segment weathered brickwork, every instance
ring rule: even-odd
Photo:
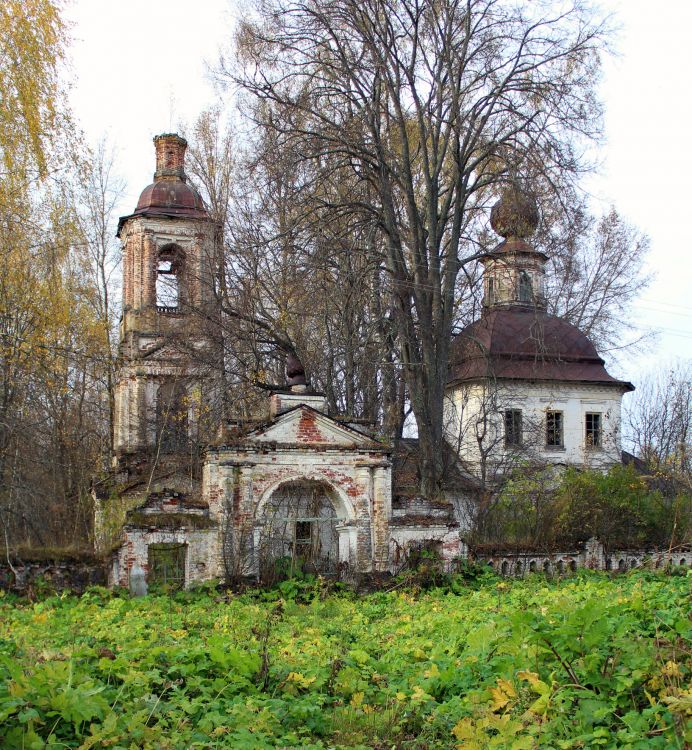
[[[387,449],[367,436],[340,424],[309,407],[299,406],[260,429],[249,432],[238,444],[218,447],[208,452],[203,482],[205,497],[211,512],[226,520],[220,525],[234,528],[239,533],[251,523],[253,533],[259,534],[263,508],[280,488],[309,483],[323,488],[335,510],[338,521],[339,561],[357,570],[386,570],[388,565],[388,525],[391,514],[391,464]]]
[[[109,585],[129,586],[130,572],[136,564],[147,573],[149,566],[149,546],[159,544],[177,544],[185,546],[185,585],[190,586],[210,579],[223,577],[223,564],[218,529],[194,530],[182,528],[177,530],[125,529],[125,542],[116,552],[110,572]]]
[[[311,391],[304,370],[295,353],[287,355],[287,383],[270,396],[267,421],[223,424],[216,445],[207,449],[200,488],[189,484],[179,467],[161,468],[163,437],[172,437],[161,414],[163,404],[174,404],[186,441],[199,444],[200,404],[209,403],[216,384],[204,376],[198,361],[219,362],[223,359],[203,321],[213,301],[213,225],[199,195],[186,181],[184,166],[186,141],[173,133],[155,137],[156,167],[153,183],[145,188],[132,215],[122,218],[117,232],[123,243],[123,317],[120,333],[120,360],[115,391],[115,466],[127,488],[112,505],[123,523],[122,544],[114,555],[111,582],[126,585],[136,567],[146,574],[150,558],[162,565],[153,545],[177,545],[176,569],[184,558],[184,585],[216,577],[261,576],[268,561],[312,566],[316,571],[377,573],[398,570],[421,546],[435,550],[449,570],[468,552],[463,539],[477,501],[477,468],[481,465],[477,428],[481,424],[495,450],[483,469],[496,462],[499,476],[517,455],[557,464],[574,463],[605,469],[620,459],[620,398],[632,385],[610,378],[591,343],[577,330],[547,313],[543,280],[546,257],[525,242],[539,221],[528,200],[521,201],[525,221],[509,221],[515,212],[495,207],[495,228],[506,240],[484,257],[487,312],[454,343],[443,430],[450,443],[445,503],[421,499],[416,459],[411,450],[393,488],[391,447],[355,425],[328,416],[325,396]],[[597,568],[629,567],[633,555],[607,556],[596,542],[583,549],[550,557],[517,555],[483,558],[502,572],[586,566]],[[108,514],[101,500],[97,504],[97,538],[105,540]],[[549,414],[559,414],[559,428],[547,433]],[[131,469],[134,463],[155,457],[154,465]],[[519,426],[507,434],[507,411]],[[133,490],[131,478],[139,471],[139,484]],[[685,555],[666,559],[685,562]],[[490,408],[490,417],[478,420]]]
[[[185,140],[176,135],[166,134],[155,139],[156,159],[155,182],[144,190],[134,213],[121,219],[118,232],[123,246],[123,317],[120,330],[120,366],[116,375],[114,445],[117,456],[124,456],[154,447],[157,437],[156,416],[160,385],[167,383],[183,384],[190,395],[203,381],[200,366],[186,353],[193,349],[210,355],[215,344],[203,328],[204,308],[213,300],[213,225],[196,193],[187,185],[184,170]],[[157,285],[162,262],[175,270],[176,297],[172,307],[158,304]],[[194,434],[195,414],[190,412],[188,428],[189,434]],[[213,388],[213,384],[206,382],[204,388]]]

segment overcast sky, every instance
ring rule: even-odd
[[[621,28],[617,41],[618,57],[606,61],[602,93],[606,108],[606,137],[601,174],[589,181],[589,190],[605,209],[611,204],[652,239],[648,263],[656,272],[656,280],[637,305],[637,323],[660,330],[657,344],[645,353],[616,365],[617,374],[636,382],[642,373],[677,358],[689,358],[692,350],[692,233],[687,220],[692,216],[692,171],[690,71],[690,29],[692,25],[692,4],[684,0],[603,0],[601,7],[614,14]],[[230,0],[199,0],[195,3],[172,0],[73,0],[67,14],[74,24],[71,57],[76,80],[72,94],[72,108],[92,144],[105,135],[117,148],[117,170],[128,183],[121,213],[133,210],[140,192],[151,180],[154,168],[152,136],[175,129],[180,120],[192,122],[203,108],[217,100],[205,63],[215,63],[219,48],[229,41],[237,6]]]

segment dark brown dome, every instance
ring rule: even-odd
[[[118,237],[127,220],[136,216],[158,216],[176,218],[209,219],[208,215],[202,199],[198,192],[186,182],[184,164],[187,141],[175,133],[167,133],[154,137],[156,157],[156,170],[154,174],[154,182],[146,187],[141,193],[134,213],[120,218],[117,231]]]
[[[206,210],[201,197],[193,187],[179,179],[161,179],[147,186],[141,194],[134,215],[160,213],[173,216],[183,216],[206,217]]]
[[[559,318],[537,309],[509,307],[492,309],[456,336],[451,346],[448,384],[490,377],[527,380],[584,382],[620,385],[627,390],[634,390],[631,384],[614,378],[608,374],[593,344],[578,328]]]

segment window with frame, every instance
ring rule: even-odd
[[[312,522],[298,519],[295,523],[295,536],[294,549],[296,557],[309,558],[312,545],[312,536],[313,526]]]
[[[509,409],[504,411],[505,445],[507,447],[520,446],[522,443],[522,411],[517,409]]]
[[[487,278],[487,282],[486,305],[492,305],[495,301],[495,280],[491,275]]]
[[[588,448],[600,448],[602,445],[602,417],[601,413],[585,413],[585,446]]]
[[[518,286],[518,299],[522,302],[531,302],[533,299],[533,287],[531,278],[526,271],[520,271]]]
[[[560,448],[564,447],[563,426],[563,412],[559,411],[546,411],[546,447],[553,448]]]

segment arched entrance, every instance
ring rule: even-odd
[[[267,582],[300,572],[331,575],[336,574],[339,561],[339,531],[337,526],[346,520],[346,512],[340,499],[326,482],[309,479],[302,479],[284,482],[274,489],[259,508],[256,523],[255,546],[261,579]]]

